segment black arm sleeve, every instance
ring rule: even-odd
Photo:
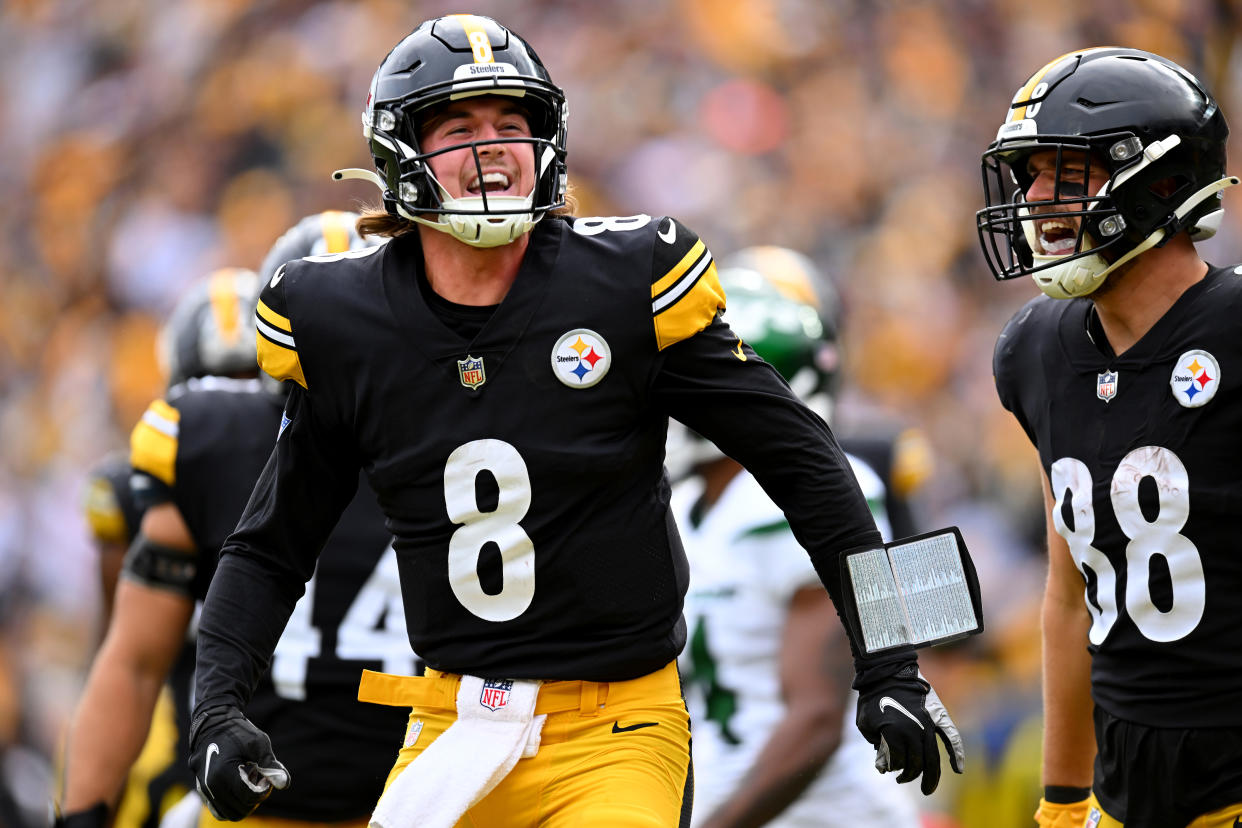
[[[285,407],[287,421],[236,528],[222,547],[219,563],[203,605],[197,641],[196,710],[221,704],[235,704],[243,709],[269,662],[294,606],[305,590],[305,583],[313,574],[318,554],[357,489],[359,463],[347,436],[316,422],[310,397],[301,389],[295,387]]]
[[[701,332],[666,349],[661,369],[653,381],[654,402],[674,418],[710,440],[749,471],[786,516],[797,540],[809,553],[816,571],[841,614],[840,555],[856,549],[875,549],[882,545],[881,536],[848,462],[826,423],[796,398],[779,373],[744,345],[739,346],[739,339],[719,317]],[[856,659],[862,651],[850,640]]]

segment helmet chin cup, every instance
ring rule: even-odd
[[[483,198],[474,196],[461,198],[443,198],[443,207],[448,210],[475,211],[460,213],[451,212],[439,215],[434,221],[411,213],[405,205],[399,202],[398,209],[403,216],[420,224],[450,235],[467,245],[478,248],[490,248],[510,244],[532,229],[542,217],[531,212],[497,214],[484,213]],[[487,199],[489,205],[495,208],[514,210],[531,209],[532,196],[494,196]]]
[[[1168,230],[1158,228],[1136,246],[1110,264],[1098,254],[1080,256],[1031,274],[1043,293],[1055,299],[1075,298],[1088,295],[1099,288],[1109,274],[1158,244],[1167,236]],[[1042,261],[1052,261],[1061,257],[1043,256],[1036,254],[1034,258],[1038,265]]]
[[[460,198],[442,197],[442,208],[464,212],[442,214],[433,221],[414,213],[400,200],[395,201],[398,215],[452,236],[472,247],[489,248],[510,244],[532,229],[542,217],[531,212],[533,194],[526,196],[491,196],[486,201],[490,208],[505,211],[524,210],[528,212],[506,212],[499,215],[485,213],[483,197],[472,196]],[[387,194],[387,189],[382,179],[373,171],[351,168],[334,171],[333,179],[338,181],[352,179],[369,181]]]
[[[468,211],[484,211],[482,197],[444,198],[445,209],[467,211],[463,213],[447,213],[441,217],[447,220],[447,227],[440,223],[431,225],[449,233],[459,240],[474,247],[487,248],[505,245],[511,243],[533,228],[542,216],[536,217],[531,212],[509,213],[498,215],[471,215]],[[489,207],[503,211],[510,210],[531,209],[532,196],[523,197],[513,196],[494,196],[487,199]]]
[[[1096,290],[1103,282],[1111,268],[1099,253],[1083,257],[1070,259],[1032,273],[1032,278],[1043,293],[1054,299],[1066,299],[1085,296]],[[1036,265],[1054,261],[1062,257],[1033,254]]]

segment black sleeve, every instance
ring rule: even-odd
[[[349,437],[316,421],[311,396],[296,387],[287,401],[281,433],[236,528],[222,547],[219,563],[203,605],[197,642],[196,710],[220,704],[245,705],[268,664],[293,607],[303,593],[324,544],[357,489],[359,464]]]
[[[663,364],[653,383],[654,400],[671,416],[708,439],[750,471],[785,514],[798,542],[808,551],[816,571],[840,612],[841,602],[840,555],[856,549],[873,549],[882,545],[882,539],[849,464],[826,423],[797,398],[777,371],[746,347],[719,316],[708,328],[664,350]]]
[[[1013,415],[1032,443],[1036,444],[1036,434],[1021,400],[1022,382],[1033,382],[1036,374],[1033,366],[1022,364],[1023,360],[1030,360],[1032,344],[1025,340],[1027,321],[1035,314],[1037,300],[1032,300],[1009,321],[998,336],[993,355],[993,375],[998,397],[1003,407]]]

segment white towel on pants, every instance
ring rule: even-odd
[[[463,675],[456,700],[457,720],[396,777],[380,799],[370,819],[369,828],[452,828],[469,808],[482,799],[511,771],[521,757],[536,755],[545,715],[534,715],[540,682],[536,680],[495,681]]]

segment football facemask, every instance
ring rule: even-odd
[[[450,15],[423,23],[391,51],[374,74],[362,122],[375,164],[376,174],[358,170],[337,171],[336,178],[364,178],[380,185],[388,212],[449,234],[473,247],[491,247],[510,243],[532,228],[545,213],[564,205],[567,184],[566,165],[567,108],[562,90],[554,84],[534,50],[521,38],[492,19],[475,15]],[[469,148],[481,175],[479,148],[508,143],[531,143],[535,162],[535,184],[526,195],[487,195],[451,197],[432,173],[428,160],[442,153]],[[520,99],[529,121],[531,136],[463,143],[428,153],[419,144],[419,123],[440,104],[486,94]]]
[[[1031,275],[1043,292],[1057,299],[1091,294],[1120,266],[1185,229],[1195,242],[1211,237],[1221,221],[1220,191],[1238,181],[1223,174],[1227,127],[1215,102],[1192,75],[1164,58],[1138,50],[1110,48],[1084,50],[1059,58],[1036,72],[1016,94],[996,139],[982,157],[985,207],[977,213],[977,230],[986,262],[997,280]],[[1031,154],[1043,151],[1056,151],[1057,190],[1049,201],[1027,202],[1031,179],[1025,165]],[[1107,171],[1108,182],[1095,193],[1073,192],[1061,168],[1068,157],[1085,158]]]

